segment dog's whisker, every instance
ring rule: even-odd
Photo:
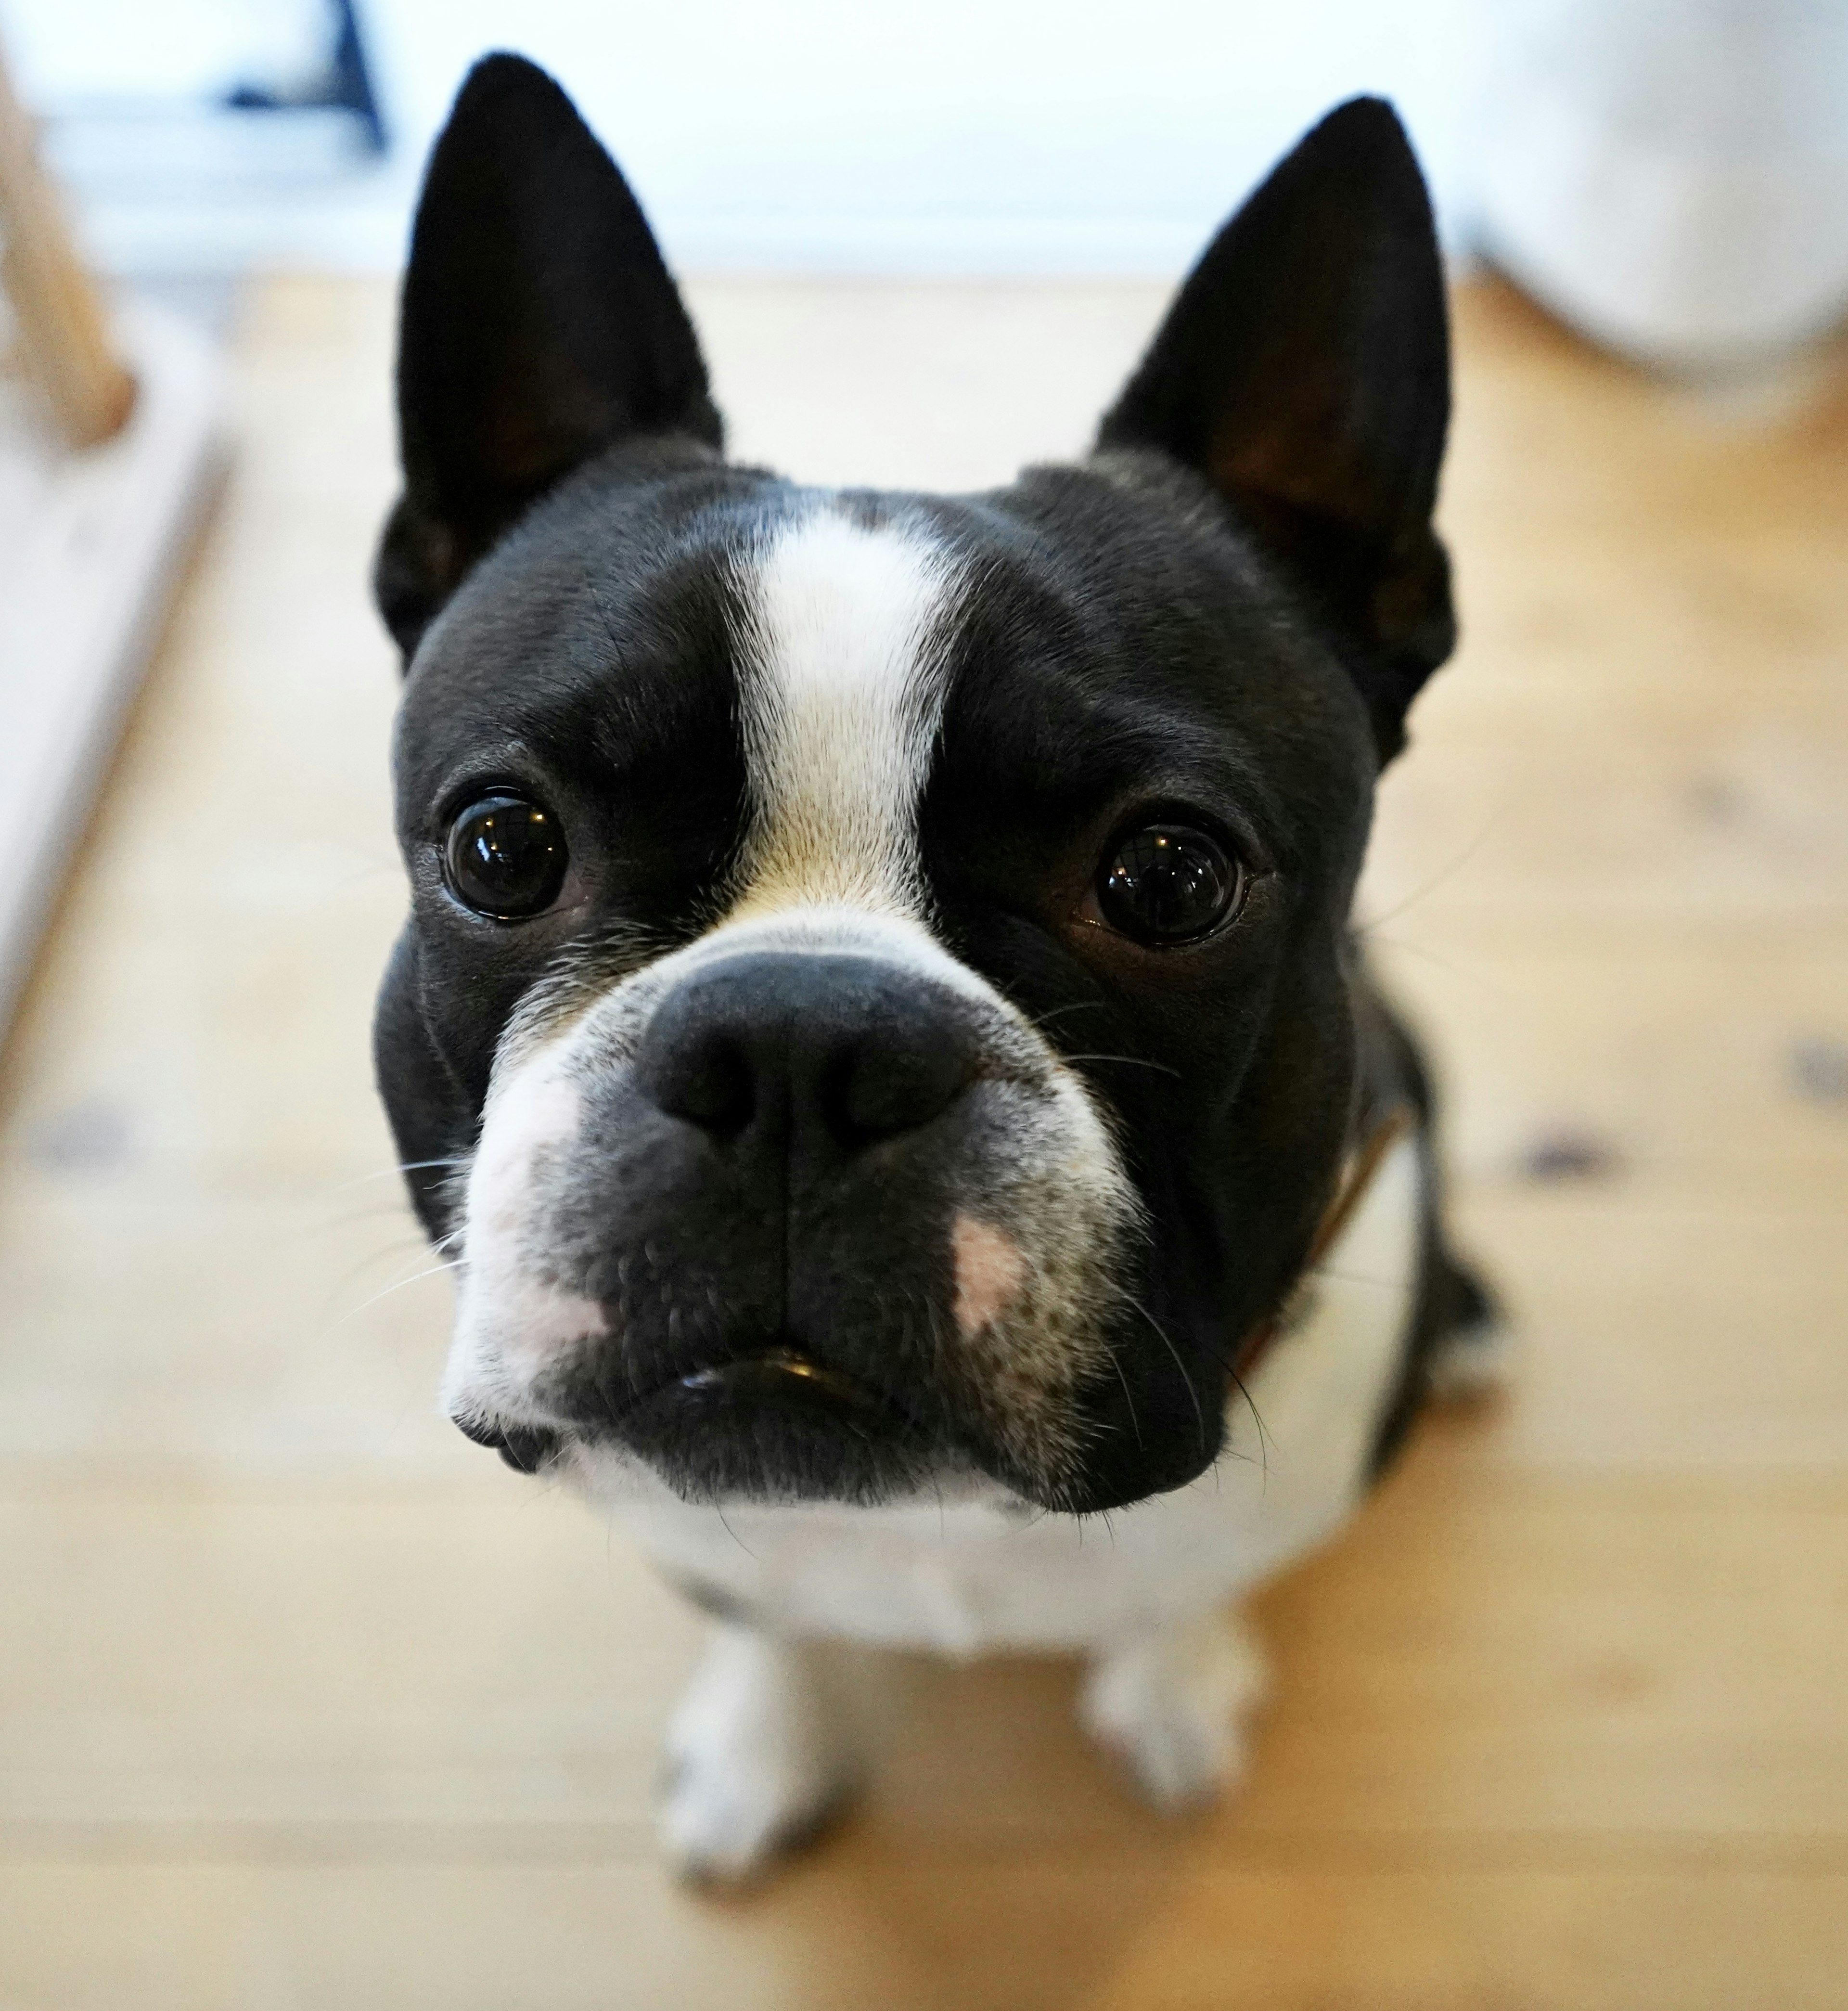
[[[425,1269],[386,1287],[332,1322],[323,1329],[323,1334],[333,1332],[383,1299],[421,1281],[444,1272],[453,1272],[461,1268],[459,1261],[446,1261]]]
[[[1112,1352],[1111,1362],[1121,1386],[1130,1416],[1132,1429],[1139,1449],[1146,1450],[1129,1382],[1121,1365]]]
[[[1138,1298],[1125,1292],[1122,1297],[1147,1322],[1163,1343],[1173,1359],[1196,1413],[1200,1447],[1203,1455],[1209,1444],[1203,1408],[1191,1377],[1187,1373],[1182,1357],[1166,1332]]]
[[[1267,1488],[1269,1434],[1248,1386],[1235,1367],[1224,1365],[1230,1381],[1246,1407],[1258,1435],[1259,1455],[1256,1462],[1260,1467],[1263,1486]],[[1249,1461],[1249,1456],[1235,1452],[1232,1456]]]
[[[343,1194],[361,1186],[400,1176],[413,1172],[458,1166],[467,1164],[467,1155],[396,1163],[339,1183],[328,1191],[332,1196]]]
[[[1227,1377],[1229,1383],[1244,1401],[1259,1435],[1260,1457],[1256,1461],[1228,1444],[1224,1446],[1222,1455],[1249,1464],[1261,1464],[1267,1480],[1268,1433],[1248,1386],[1235,1365],[1217,1351],[1208,1347],[1207,1351],[1210,1358]]]
[[[1044,1014],[1029,1017],[1029,1023],[1036,1030],[1041,1030],[1068,1014],[1082,1011],[1107,1009],[1111,1002],[1103,1000],[1078,1001],[1050,1009]]]
[[[1164,1064],[1132,1056],[1105,1053],[1064,1054],[1060,1059],[1068,1062],[1103,1062],[1143,1067],[1160,1071],[1178,1080],[1183,1079],[1182,1071]]]
[[[747,1555],[755,1558],[755,1555],[737,1535],[726,1516],[722,1504],[715,1500],[712,1506],[718,1521],[734,1543]]]
[[[327,1303],[331,1305],[359,1278],[382,1262],[402,1258],[408,1252],[422,1253],[429,1248],[427,1239],[420,1234],[404,1237],[372,1251],[349,1267],[329,1291]]]
[[[1353,924],[1356,934],[1369,936],[1444,885],[1467,864],[1509,813],[1505,805],[1492,813],[1468,843],[1431,877],[1380,915]]]
[[[1374,940],[1396,952],[1415,956],[1452,975],[1486,987],[1504,999],[1513,1001],[1520,996],[1516,988],[1491,973],[1466,965],[1403,937],[1379,934]]]
[[[414,1219],[407,1201],[400,1198],[384,1205],[357,1208],[324,1216],[304,1228],[304,1234],[329,1234],[359,1223],[382,1221],[396,1219],[408,1223]]]

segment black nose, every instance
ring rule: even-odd
[[[924,1126],[951,1105],[976,1073],[972,1016],[954,994],[888,962],[846,955],[759,952],[727,959],[695,970],[659,1005],[645,1033],[635,1060],[638,1087],[662,1110],[722,1139],[787,1137],[849,1151]]]

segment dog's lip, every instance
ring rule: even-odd
[[[476,1414],[455,1416],[452,1421],[471,1442],[498,1452],[503,1461],[516,1472],[534,1475],[558,1450],[560,1434],[547,1426],[522,1426]]]
[[[630,1416],[673,1397],[790,1404],[833,1414],[843,1422],[865,1425],[878,1422],[912,1434],[919,1429],[908,1410],[889,1394],[837,1365],[823,1362],[799,1346],[780,1344],[670,1377],[643,1393],[626,1411]]]

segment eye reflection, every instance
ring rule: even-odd
[[[1188,827],[1166,824],[1148,825],[1129,835],[1100,872],[1096,888],[1100,908],[1108,925],[1128,938],[1153,945],[1171,945],[1198,938],[1218,926],[1231,912],[1243,888],[1242,868],[1210,835]]]
[[[495,792],[475,801],[458,815],[451,825],[444,852],[446,882],[458,899],[475,912],[499,920],[521,920],[539,913],[553,905],[563,884],[569,856],[562,831],[553,813],[533,799],[507,792]]]

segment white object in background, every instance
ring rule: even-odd
[[[929,7],[841,5],[841,0],[683,0],[650,7],[589,0],[358,0],[359,20],[393,139],[389,162],[290,190],[261,158],[189,192],[151,176],[120,178],[94,116],[50,135],[48,155],[69,180],[92,262],[112,272],[237,271],[248,265],[396,270],[425,158],[469,64],[490,48],[512,48],[551,70],[621,162],[676,269],[712,271],[1157,274],[1176,277],[1274,161],[1337,101],[1361,90],[1392,97],[1415,136],[1446,232],[1466,184],[1460,130],[1480,0],[1079,0],[1053,10],[1040,0],[934,0]],[[255,0],[0,0],[23,89],[51,123],[129,91],[176,96],[224,81]]]
[[[123,357],[138,381],[136,404],[122,430],[101,446],[75,453],[23,425],[0,431],[0,795],[7,831],[6,871],[0,877],[0,1030],[2,1034],[150,648],[210,483],[219,451],[220,377],[215,353],[187,325],[149,306],[125,310],[116,329]]]
[[[1483,248],[1538,298],[1595,338],[1649,361],[1696,370],[1750,365],[1817,336],[1848,309],[1848,0],[1494,0],[1477,163]]]

